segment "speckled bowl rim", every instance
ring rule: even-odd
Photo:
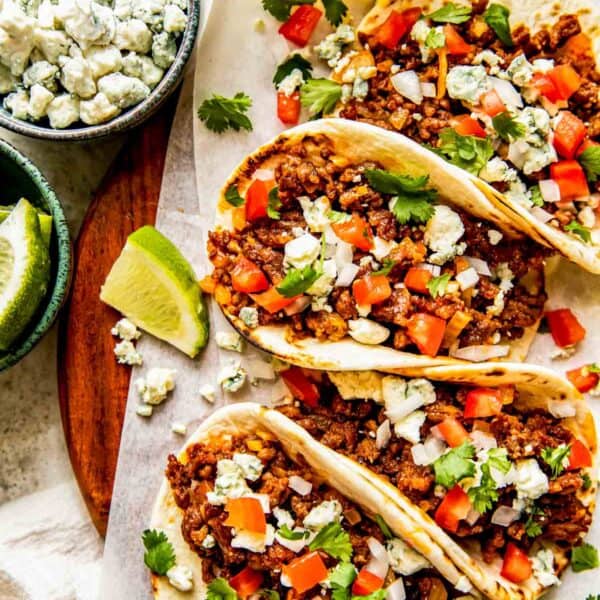
[[[117,117],[103,124],[61,130],[43,127],[12,117],[5,109],[0,106],[0,125],[17,133],[34,138],[56,141],[87,141],[121,133],[138,126],[156,111],[177,87],[194,47],[198,32],[201,0],[188,0],[188,22],[180,42],[176,58],[163,77],[160,83],[155,87],[147,98],[137,105],[127,110]]]
[[[51,282],[51,292],[45,297],[46,306],[42,313],[36,313],[37,323],[26,338],[20,338],[15,348],[0,356],[0,372],[14,365],[30,352],[50,328],[54,322],[65,300],[71,279],[72,263],[72,248],[69,230],[61,203],[46,179],[35,165],[8,142],[0,139],[0,154],[7,157],[20,167],[35,185],[47,205],[53,220],[53,231],[56,241],[57,255],[52,255],[54,278]]]

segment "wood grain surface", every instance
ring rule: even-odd
[[[75,262],[71,292],[60,323],[58,356],[58,378],[60,406],[65,437],[73,469],[93,521],[100,534],[105,536],[130,376],[130,368],[117,364],[113,351],[115,341],[109,332],[119,317],[118,313],[99,300],[100,288],[130,233],[146,224],[154,224],[169,136],[178,94],[174,94],[156,115],[139,128],[130,133],[122,149],[98,190],[88,210],[75,245]]]

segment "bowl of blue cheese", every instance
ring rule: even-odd
[[[193,49],[198,29],[200,0],[2,0],[0,4],[0,125],[21,134],[45,139],[78,141],[87,140],[125,131],[139,124],[153,113],[177,86]]]

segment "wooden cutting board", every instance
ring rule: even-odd
[[[100,288],[131,232],[144,225],[154,223],[157,209],[169,136],[178,96],[174,94],[156,115],[139,128],[129,134],[124,146],[98,189],[88,210],[75,245],[74,269],[71,292],[63,311],[59,327],[58,368],[59,399],[65,437],[73,469],[83,496],[95,525],[101,535],[105,536],[130,377],[130,368],[117,363],[113,351],[115,342],[109,332],[120,315],[99,300]]]

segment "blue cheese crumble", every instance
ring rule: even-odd
[[[156,405],[160,404],[166,399],[168,395],[175,387],[175,382],[174,378],[176,374],[175,369],[165,368],[151,368],[144,377],[138,378],[135,382],[136,389],[142,400],[147,404]]]
[[[127,340],[122,340],[114,346],[114,353],[119,364],[123,364],[131,366],[136,365],[141,365],[143,361],[141,354],[139,354],[131,341]]]

